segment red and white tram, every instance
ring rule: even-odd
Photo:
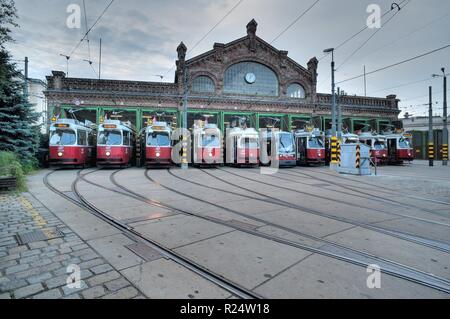
[[[358,135],[359,141],[364,144],[371,148],[371,157],[373,162],[377,164],[383,164],[387,162],[388,158],[388,151],[386,143],[386,139],[385,137],[372,132],[363,132]]]
[[[325,137],[323,132],[316,128],[308,127],[303,130],[298,130],[294,133],[296,148],[296,157],[298,165],[319,164],[324,164],[326,152],[325,151]]]
[[[106,166],[131,166],[134,156],[135,131],[130,122],[124,123],[118,120],[106,120],[99,127],[97,142],[97,166],[101,167]]]
[[[250,165],[259,166],[259,135],[257,131],[253,128],[247,128],[236,127],[227,130],[226,147],[226,164],[242,166]]]
[[[55,119],[50,127],[49,156],[50,166],[76,166],[85,167],[93,164],[95,160],[95,125],[87,120],[85,124],[73,119]]]
[[[192,135],[192,163],[195,165],[217,165],[223,163],[222,152],[222,136],[221,132],[216,124],[209,124],[206,122],[201,121],[197,121],[194,125]]]
[[[403,133],[401,130],[395,133],[386,133],[385,137],[387,141],[388,157],[388,164],[401,164],[406,161],[410,162],[414,160],[414,153],[412,145],[412,135],[407,133]]]
[[[172,129],[167,122],[163,122],[153,121],[152,124],[146,127],[144,132],[145,134],[143,140],[146,144],[142,147],[145,148],[145,162],[146,166],[158,166],[162,165],[167,166],[172,164],[172,144],[171,139]]]

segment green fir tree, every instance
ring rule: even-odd
[[[39,131],[35,124],[39,115],[34,110],[33,106],[29,103],[25,93],[26,91],[20,73],[17,69],[15,64],[11,62],[11,57],[5,46],[8,42],[12,42],[11,31],[10,27],[17,27],[15,20],[17,16],[14,2],[10,0],[0,0],[0,151],[12,151],[17,154],[21,160],[27,164],[35,162],[35,155],[37,151]]]

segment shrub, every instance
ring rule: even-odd
[[[15,154],[11,152],[0,151],[0,177],[15,177],[17,180],[17,189],[20,191],[26,191],[26,183],[24,170],[19,160]],[[30,170],[32,166],[29,166]]]

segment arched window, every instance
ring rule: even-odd
[[[224,78],[224,93],[267,96],[278,96],[279,89],[279,85],[277,77],[274,71],[262,64],[254,62],[241,62],[231,66],[225,71]]]
[[[214,93],[215,91],[215,86],[213,81],[210,77],[206,76],[198,76],[193,80],[192,85],[192,90],[193,92],[202,93]]]
[[[304,99],[306,96],[304,88],[300,84],[296,83],[290,84],[287,90],[287,95],[289,98]]]

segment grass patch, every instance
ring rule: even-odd
[[[34,168],[31,163],[27,163],[23,165],[15,154],[11,152],[0,151],[0,177],[15,177],[17,181],[17,189],[15,190],[22,192],[27,190],[26,179],[25,177],[27,173],[32,172]]]

